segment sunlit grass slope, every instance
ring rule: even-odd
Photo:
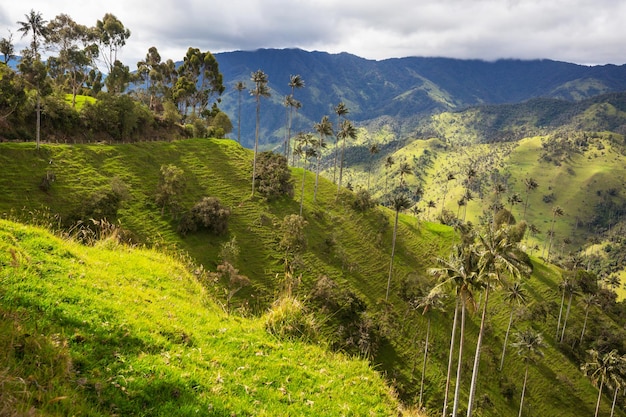
[[[154,250],[127,248],[107,239],[90,248],[57,238],[47,232],[0,219],[0,388],[0,415],[73,415],[220,416],[243,415],[269,416],[320,415],[397,415],[397,404],[379,375],[364,361],[329,353],[319,346],[302,343],[279,341],[264,330],[263,319],[246,319],[225,315],[207,295],[205,288],[177,261]]]

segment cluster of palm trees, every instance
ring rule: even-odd
[[[465,229],[461,244],[457,245],[448,258],[438,260],[438,266],[431,269],[431,273],[438,278],[439,282],[432,291],[438,292],[449,290],[455,297],[455,312],[452,327],[451,340],[443,408],[443,417],[448,415],[448,399],[454,358],[453,353],[456,347],[457,326],[458,328],[458,355],[452,415],[458,415],[462,380],[464,337],[466,314],[476,309],[475,294],[482,291],[482,308],[480,325],[474,359],[467,408],[467,417],[472,416],[477,382],[481,348],[483,340],[490,293],[496,288],[509,288],[512,299],[521,301],[524,297],[520,285],[520,280],[530,274],[530,267],[525,261],[519,246],[522,233],[516,227],[505,224],[500,227],[486,227],[482,233]],[[541,345],[537,344],[535,352]]]
[[[619,355],[617,350],[614,349],[603,354],[594,349],[587,350],[588,361],[580,367],[592,380],[597,385],[599,390],[596,404],[594,417],[598,417],[604,385],[609,386],[613,391],[613,397],[610,416],[613,417],[618,394],[621,388],[625,387],[626,381],[626,355]]]

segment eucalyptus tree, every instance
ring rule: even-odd
[[[437,258],[437,267],[429,269],[431,274],[437,277],[439,282],[436,287],[452,287],[455,294],[455,312],[452,327],[449,355],[442,416],[447,417],[448,398],[452,371],[456,330],[460,312],[460,323],[458,356],[452,416],[458,415],[459,398],[462,372],[462,364],[466,310],[475,310],[474,291],[480,288],[481,283],[478,278],[479,270],[479,257],[474,245],[470,243],[463,243],[455,246],[447,259]],[[467,239],[463,242],[468,242],[473,239]]]
[[[525,365],[525,370],[518,417],[522,416],[525,394],[527,385],[529,365],[534,359],[536,357],[543,357],[543,353],[541,350],[545,345],[541,334],[532,329],[528,329],[516,334],[516,341],[512,345],[517,348],[517,353],[522,359]]]
[[[507,287],[506,292],[504,297],[504,301],[510,305],[511,309],[509,320],[505,337],[503,345],[503,349],[499,368],[500,372],[503,368],[503,367],[509,335],[513,320],[513,316],[517,306],[525,304],[527,300],[526,292],[520,282],[514,282],[513,284]]]
[[[0,53],[3,57],[3,62],[8,65],[10,61],[15,57],[15,48],[13,42],[13,35],[9,30],[9,37],[4,39],[4,37],[0,39]]]
[[[523,234],[515,233],[515,226],[505,226],[497,229],[487,228],[485,235],[479,235],[478,250],[480,254],[480,266],[481,272],[480,276],[484,281],[484,302],[482,308],[481,319],[476,348],[467,411],[467,417],[472,417],[473,403],[477,380],[481,349],[490,292],[491,286],[502,285],[506,280],[506,276],[516,279],[526,276],[531,272],[530,268],[524,261],[523,255],[518,245]]]
[[[270,90],[268,86],[268,76],[260,69],[251,74],[251,80],[254,84],[254,88],[250,93],[255,97],[256,103],[256,118],[255,141],[252,175],[252,196],[254,196],[255,188],[256,162],[258,150],[260,119],[260,107],[261,97],[270,97]]]
[[[350,113],[348,108],[344,102],[340,102],[334,107],[334,111],[337,116],[337,127],[341,126],[341,119],[346,117],[345,116]],[[336,183],[336,173],[338,157],[339,138],[339,131],[336,132],[335,141],[334,163],[333,174],[333,182]]]
[[[25,15],[26,20],[17,22],[19,26],[18,31],[22,33],[22,37],[31,36],[30,49],[27,49],[20,63],[20,73],[29,75],[27,78],[35,88],[36,96],[36,148],[40,149],[41,131],[41,89],[46,76],[46,71],[45,67],[41,61],[41,49],[47,38],[47,21],[43,19],[42,14],[31,9],[30,13]]]
[[[322,153],[322,149],[327,148],[326,137],[333,135],[333,128],[332,123],[327,115],[322,117],[320,122],[314,124],[314,130],[319,134],[319,139],[315,142],[316,158],[316,175],[314,193],[313,201],[315,202],[317,193],[319,180],[320,164]]]
[[[390,202],[395,214],[394,226],[393,230],[392,243],[390,265],[386,293],[385,301],[388,300],[391,282],[393,271],[393,265],[395,253],[395,249],[396,243],[399,214],[402,211],[409,208],[411,205],[411,200],[403,193],[398,193],[393,195]]]
[[[219,70],[219,66],[217,61],[213,54],[209,51],[203,52],[198,49],[189,47],[187,51],[182,64],[179,68],[179,76],[187,78],[193,87],[189,89],[187,98],[192,106],[192,111],[194,114],[203,115],[209,105],[210,99],[213,95],[221,95],[225,89],[223,85],[223,77]]]
[[[242,81],[237,81],[234,87],[235,89],[238,93],[238,130],[237,139],[238,143],[241,143],[241,105],[242,92],[246,89],[246,84]]]
[[[598,385],[598,394],[594,416],[597,417],[599,413],[600,404],[602,396],[603,387],[606,380],[611,378],[612,374],[618,374],[623,371],[623,362],[616,349],[614,349],[607,353],[602,354],[593,348],[587,351],[588,355],[588,359],[581,367],[584,373],[590,377],[593,383]]]
[[[524,205],[523,215],[522,217],[524,221],[526,219],[526,215],[529,199],[530,192],[533,191],[538,188],[539,184],[538,183],[535,179],[531,177],[528,177],[523,180],[524,182],[526,194]]]
[[[144,60],[137,63],[139,77],[145,82],[145,88],[149,98],[147,103],[150,110],[155,110],[157,101],[157,94],[164,81],[163,66],[161,61],[161,57],[156,47],[152,46],[149,49]]]
[[[355,140],[357,136],[357,130],[354,126],[350,120],[344,119],[339,127],[338,138],[342,140],[341,154],[340,161],[340,166],[337,193],[339,193],[342,184],[343,170],[344,164],[345,148],[346,140],[349,139]]]
[[[102,19],[97,21],[94,33],[97,42],[100,48],[100,55],[104,62],[109,74],[113,71],[115,62],[118,61],[117,57],[119,52],[131,35],[131,33],[116,16],[110,13],[106,13]]]
[[[305,87],[305,83],[300,75],[290,75],[290,80],[288,84],[291,89],[291,93],[290,96],[291,100],[287,100],[288,112],[287,134],[286,139],[284,146],[286,159],[289,159],[290,148],[291,138],[291,131],[293,119],[293,113],[295,108],[300,108],[295,104],[299,101],[296,101],[294,96],[296,87],[298,89]]]
[[[431,316],[429,313],[435,310],[442,309],[443,305],[442,298],[446,296],[440,288],[435,288],[426,295],[417,299],[415,303],[416,309],[422,309],[422,316],[427,316],[427,327],[425,339],[424,351],[420,387],[418,404],[421,410],[423,403],[423,395],[425,378],[428,354],[431,323]]]

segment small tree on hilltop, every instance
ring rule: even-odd
[[[284,196],[292,197],[294,193],[294,182],[291,176],[291,172],[288,166],[286,157],[282,155],[269,151],[265,151],[260,153],[257,158],[257,164],[255,178],[255,182],[259,193],[263,195],[269,200],[275,199]]]
[[[172,212],[176,212],[179,206],[179,202],[178,199],[186,187],[186,183],[183,170],[175,165],[170,164],[168,165],[162,165],[160,169],[161,177],[156,192],[155,200],[157,205],[161,206],[161,215],[164,215],[165,209],[167,206]]]

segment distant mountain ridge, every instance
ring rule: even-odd
[[[586,66],[550,60],[508,60],[489,61],[414,57],[388,59],[379,61],[365,59],[348,53],[332,54],[316,51],[310,52],[299,49],[261,49],[254,51],[235,51],[215,54],[227,88],[221,105],[236,126],[238,110],[238,93],[233,87],[235,82],[243,81],[251,88],[250,74],[260,68],[268,75],[272,96],[262,101],[261,144],[280,143],[285,135],[286,110],[283,104],[284,99],[291,91],[288,85],[290,75],[300,74],[305,82],[305,88],[295,91],[295,98],[302,102],[302,107],[294,123],[294,130],[312,130],[312,124],[326,114],[333,116],[333,106],[342,101],[348,105],[351,119],[360,123],[367,123],[381,117],[391,118],[404,126],[413,127],[419,118],[437,112],[463,109],[473,105],[512,104],[540,97],[567,100],[581,100],[605,93],[626,91],[626,65]],[[242,141],[249,146],[254,139],[254,101],[247,92],[242,92]]]

